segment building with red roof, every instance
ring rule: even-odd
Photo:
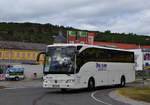
[[[102,42],[96,42],[95,40],[94,45],[101,45],[106,46],[110,46],[122,49],[138,49],[139,47],[142,48],[150,48],[150,46],[139,46],[135,44],[130,44],[120,43],[116,43]]]

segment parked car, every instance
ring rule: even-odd
[[[24,68],[20,65],[13,65],[12,67],[8,67],[8,70],[6,72],[6,80],[17,80],[24,79]]]

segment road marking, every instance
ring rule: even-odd
[[[96,92],[93,92],[91,95],[92,98],[97,101],[106,105],[113,105],[108,103],[107,103],[100,100],[95,97],[94,94],[96,94]]]

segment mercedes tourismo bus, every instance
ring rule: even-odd
[[[118,84],[123,87],[127,82],[131,82],[135,80],[135,68],[134,57],[134,53],[130,51],[113,48],[107,47],[90,45],[76,44],[59,44],[55,45],[49,45],[46,47],[46,51],[39,54],[37,58],[38,61],[41,54],[45,54],[44,64],[43,71],[44,74],[43,79],[44,79],[43,83],[43,87],[46,88],[59,88],[63,90],[68,89],[72,89],[87,88],[92,91],[95,87],[100,86]]]

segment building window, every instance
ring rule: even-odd
[[[28,57],[30,60],[30,53],[28,53]]]
[[[84,41],[81,41],[80,44],[84,44]]]
[[[35,59],[35,53],[33,53],[32,57],[33,55],[33,59]]]
[[[150,60],[150,53],[144,53],[144,60]]]
[[[74,41],[71,41],[68,43],[73,44],[74,44]]]
[[[10,57],[13,58],[14,57],[14,53],[12,52],[11,51]]]
[[[2,56],[2,52],[0,52],[0,59]]]
[[[17,56],[18,59],[20,57],[20,53],[18,51]]]
[[[25,58],[25,53],[22,53],[22,58]]]
[[[8,52],[5,52],[5,57],[8,58]]]

